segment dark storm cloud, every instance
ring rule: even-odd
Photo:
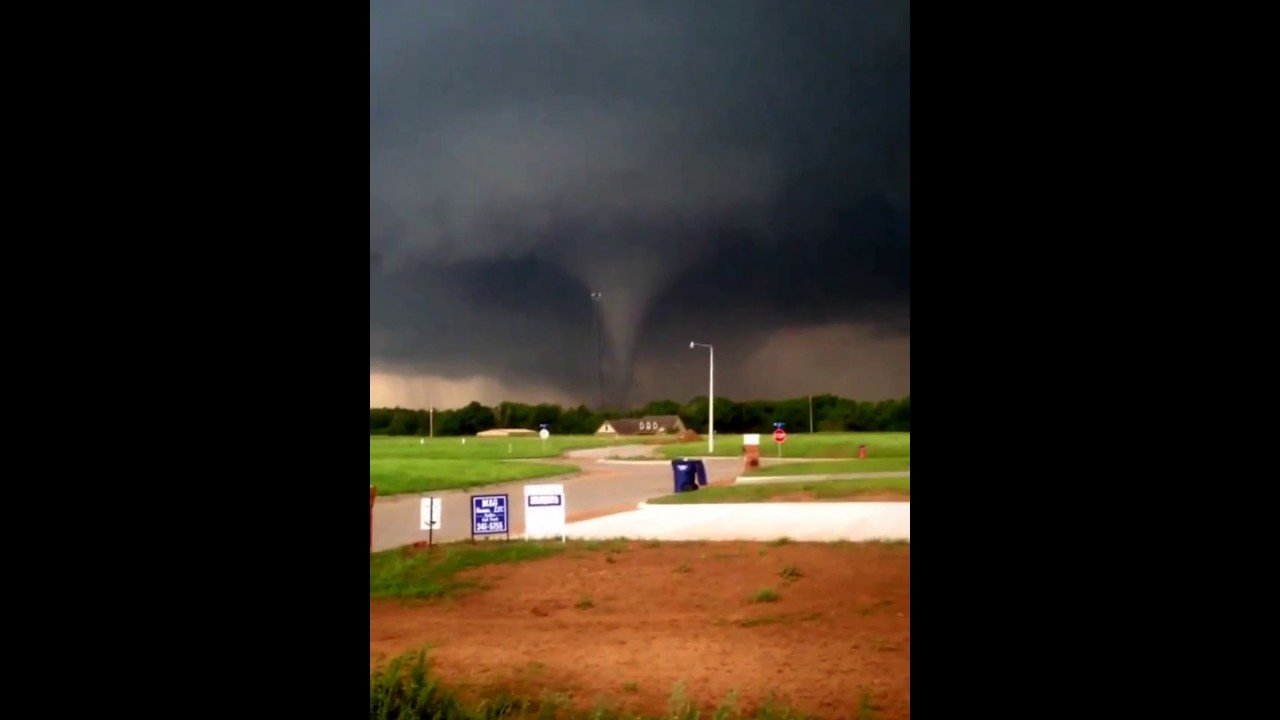
[[[687,338],[696,336],[728,349],[725,367],[782,328],[861,323],[891,334],[909,329],[909,2],[681,2],[461,0],[428,2],[371,2],[370,189],[371,370],[459,377],[477,375],[554,386],[587,400],[594,397],[596,371],[590,290],[601,290],[610,376],[629,378],[633,362],[688,362]]]

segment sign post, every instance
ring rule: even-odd
[[[777,448],[778,458],[782,458],[782,446],[785,442],[787,438],[787,434],[784,428],[785,423],[779,422],[774,422],[775,428],[773,436]]]
[[[542,442],[542,448],[544,455],[546,451],[546,442],[550,435],[548,424],[544,423],[540,425],[539,436]]]
[[[428,549],[433,545],[433,540],[434,530],[440,528],[441,514],[441,498],[423,496],[420,501],[420,530],[428,530]]]
[[[744,470],[759,467],[760,463],[760,433],[743,434],[744,464]]]
[[[566,508],[563,484],[542,484],[524,486],[525,504],[525,540],[560,537],[563,543],[568,539],[565,532]]]
[[[503,493],[497,495],[478,495],[470,497],[472,508],[472,519],[471,536],[473,542],[477,536],[503,535],[509,541],[509,495]]]

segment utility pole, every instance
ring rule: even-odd
[[[706,347],[709,352],[709,373],[708,396],[708,455],[714,455],[714,350],[711,344],[698,343],[691,341],[689,346],[691,350],[697,347]]]
[[[813,411],[812,396],[811,393],[808,397],[809,409],[809,431],[811,435],[813,432]]]
[[[429,409],[429,437],[434,437],[434,408],[432,405]]]
[[[598,370],[598,391],[599,395],[598,410],[603,411],[604,407],[603,371],[602,364],[600,322],[600,302],[602,298],[602,292],[592,292],[591,297],[593,304],[593,320],[595,340],[596,355]]]

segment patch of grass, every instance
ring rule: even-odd
[[[857,608],[857,612],[861,615],[869,615],[879,610],[885,609],[892,605],[893,601],[890,599],[885,598],[877,601],[874,603]]]
[[[683,682],[677,683],[670,697],[668,712],[660,717],[635,715],[599,705],[592,711],[577,711],[567,697],[546,693],[536,700],[501,693],[469,703],[455,690],[443,684],[432,672],[425,654],[400,656],[386,666],[380,666],[370,673],[370,718],[380,720],[394,718],[399,720],[582,720],[697,720],[702,717],[697,705],[687,699]],[[772,693],[763,705],[748,715],[737,710],[737,692],[730,692],[714,713],[714,720],[727,720],[731,717],[749,720],[801,720],[804,716],[776,705]],[[623,685],[624,692],[635,693],[640,687],[633,680]]]
[[[899,650],[898,646],[887,642],[879,638],[871,638],[870,645],[874,652],[895,652]]]
[[[711,487],[696,492],[673,494],[650,499],[650,504],[713,504],[768,502],[777,497],[811,492],[815,500],[849,500],[868,493],[890,493],[910,497],[910,478],[883,478],[870,478],[804,482],[789,482]]]
[[[493,564],[506,564],[537,560],[561,553],[566,548],[559,542],[508,542],[460,543],[437,546],[428,552],[403,548],[370,554],[370,598],[441,598],[478,587],[478,583],[456,579],[456,575],[466,570]]]
[[[576,603],[574,607],[581,610],[589,609],[594,607],[594,602],[589,596],[585,596]]]
[[[779,571],[778,575],[785,581],[792,582],[804,576],[795,565],[787,565]]]
[[[885,539],[873,539],[853,541],[845,539],[831,541],[825,543],[839,548],[849,548],[869,546],[900,547],[910,547],[910,539],[887,538]]]
[[[685,574],[689,573],[691,570],[690,566],[686,563],[682,562],[675,570],[676,573]]]
[[[376,486],[380,496],[450,489],[461,489],[579,472],[577,466],[513,461],[536,458],[557,457],[571,449],[598,447],[614,444],[612,440],[587,436],[552,436],[545,444],[538,438],[466,438],[465,445],[460,437],[438,438],[394,437],[370,435],[370,483]]]
[[[780,598],[779,594],[771,588],[767,587],[758,591],[750,598],[750,602],[755,603],[768,603],[777,602]]]
[[[448,459],[434,459],[376,458],[370,457],[370,483],[376,487],[379,497],[452,489],[462,489],[507,482],[575,473],[581,471],[577,466],[539,463]]]
[[[783,536],[768,542],[769,546],[782,546],[791,543],[792,541],[789,537]]]
[[[779,463],[757,468],[749,473],[754,476],[802,475],[871,472],[910,471],[910,457],[896,457],[872,458],[863,459],[842,460],[829,462]]]
[[[595,552],[600,551],[606,551],[611,554],[616,554],[625,551],[630,546],[630,541],[626,538],[614,538],[606,540],[594,540],[586,541],[583,546],[586,550]]]
[[[797,432],[790,433],[782,450],[783,457],[800,458],[856,458],[859,445],[867,445],[869,460],[879,458],[897,458],[910,456],[910,433],[812,433]],[[692,457],[707,457],[707,446],[704,440],[690,443],[673,443],[659,446],[657,451],[667,458]],[[741,434],[717,436],[714,457],[743,457]],[[767,432],[762,430],[761,454],[766,458],[775,454],[776,450]]]
[[[821,618],[821,614],[816,612],[811,612],[802,614],[782,614],[740,619],[733,623],[741,627],[746,628],[795,622],[805,622],[814,621]]]
[[[863,688],[859,701],[858,720],[878,720],[877,708],[874,704],[869,690]]]

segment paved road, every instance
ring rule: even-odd
[[[432,493],[442,500],[441,527],[433,538],[440,543],[470,538],[470,517],[469,494],[509,494],[511,529],[513,536],[524,531],[523,487],[527,484],[559,483],[565,486],[567,518],[571,522],[609,513],[634,510],[639,502],[672,492],[670,463],[606,463],[597,461],[609,457],[637,457],[653,449],[646,446],[616,446],[569,453],[567,459],[548,459],[544,462],[577,465],[582,468],[582,474],[538,479],[472,489]],[[374,507],[373,550],[378,551],[426,541],[429,533],[420,529],[420,494],[378,497]],[[709,479],[729,482],[742,468],[740,458],[714,458],[707,461]]]

